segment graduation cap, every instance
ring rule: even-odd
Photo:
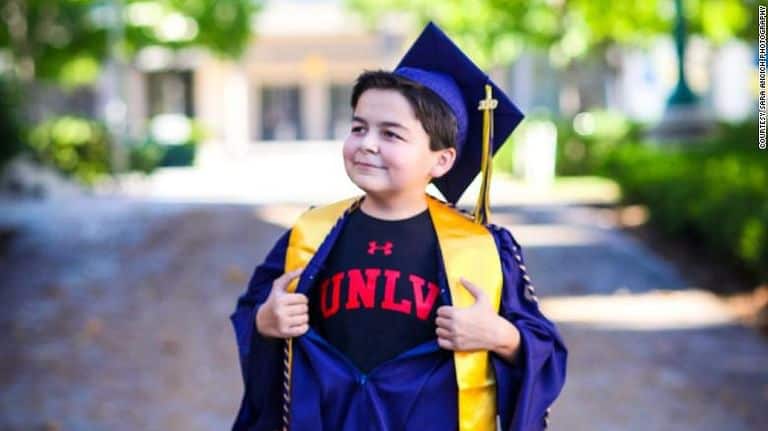
[[[432,181],[450,203],[455,204],[478,173],[482,173],[483,181],[474,214],[476,223],[486,223],[489,215],[489,192],[492,157],[525,116],[500,88],[452,42],[437,25],[430,21],[425,28],[395,68],[394,73],[419,83],[433,91],[450,107],[456,118],[458,126],[457,145],[457,157],[452,168],[443,176]]]

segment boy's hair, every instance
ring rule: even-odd
[[[450,108],[437,94],[427,87],[417,82],[388,71],[380,70],[364,71],[357,79],[352,91],[351,106],[354,111],[360,96],[368,89],[389,89],[396,90],[408,100],[417,118],[430,138],[430,150],[435,151],[450,148],[456,148],[456,143],[458,131],[458,126],[455,116]]]

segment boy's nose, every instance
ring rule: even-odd
[[[376,141],[375,137],[371,136],[371,134],[366,135],[361,142],[361,149],[374,153],[378,153],[378,144]]]

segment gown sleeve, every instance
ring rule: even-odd
[[[283,274],[285,258],[290,232],[290,228],[279,238],[262,263],[256,266],[248,284],[246,292],[238,298],[235,310],[229,317],[234,328],[244,389],[244,393],[237,417],[231,431],[258,430],[273,430],[280,428],[280,414],[282,399],[281,385],[283,349],[283,340],[262,336],[255,327],[256,312],[268,297],[274,280]]]
[[[497,403],[501,429],[505,431],[539,431],[548,427],[550,406],[559,395],[565,382],[566,376],[567,349],[557,328],[541,311],[524,263],[521,247],[507,229],[494,225],[489,225],[500,253],[503,276],[503,283],[499,313],[516,326],[521,336],[521,345],[513,364],[509,363],[495,353],[491,353],[491,360],[496,374],[497,386]]]

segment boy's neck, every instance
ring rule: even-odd
[[[422,212],[428,208],[427,199],[425,192],[415,196],[402,196],[395,198],[389,198],[383,199],[370,194],[366,194],[359,208],[366,214],[373,217],[385,220],[397,220],[406,219],[416,215]]]

